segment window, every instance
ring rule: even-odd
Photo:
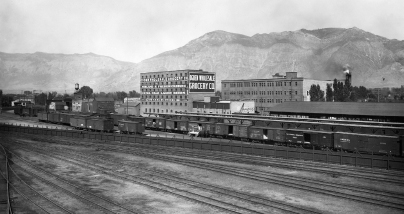
[[[147,108],[145,108],[145,112],[147,112]]]
[[[295,86],[297,86],[297,82],[295,82]]]
[[[187,103],[185,103],[185,106],[187,106]],[[185,110],[185,112],[186,112],[186,111]]]

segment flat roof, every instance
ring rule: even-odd
[[[300,77],[296,77],[298,78],[289,78],[291,79],[283,78],[279,78],[263,79],[246,79],[230,80],[223,80],[220,82],[238,82],[255,81],[267,81],[284,80],[288,80],[286,81],[295,80],[307,80],[324,81],[328,81],[332,82],[334,80],[324,80],[312,79]]]
[[[303,114],[343,115],[368,116],[379,116],[400,117],[404,117],[404,103],[380,103],[358,102],[284,102],[273,107],[270,111],[271,114],[282,114],[286,113]]]
[[[201,70],[185,69],[183,70],[178,70],[162,71],[157,71],[149,72],[139,73],[142,74],[154,73],[169,72],[176,72],[185,71],[200,72],[215,73],[213,72],[205,71]]]

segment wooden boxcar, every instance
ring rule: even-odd
[[[70,126],[71,126],[77,129],[86,129],[87,127],[87,121],[90,117],[89,116],[77,115],[78,116],[71,117],[70,120]]]
[[[215,122],[207,121],[200,121],[202,122],[198,122],[202,125],[202,131],[201,136],[204,137],[209,137],[214,135],[215,131]]]
[[[60,113],[59,120],[60,123],[65,124],[70,124],[70,119],[76,115],[74,114],[64,113]]]
[[[245,125],[237,124],[233,126],[233,136],[238,139],[248,139],[248,137],[249,127],[252,125]]]
[[[126,120],[131,121],[142,123],[144,127],[145,121],[145,117],[130,116],[129,115],[126,119]]]
[[[125,120],[120,120],[122,121],[118,121],[118,128],[120,131],[120,132],[128,134],[142,134],[144,131],[144,126],[143,124],[138,122]]]
[[[394,155],[401,155],[401,144],[399,136],[370,135],[366,134],[347,133],[334,133],[334,147],[343,149],[343,150],[364,152],[373,153],[384,153],[384,154],[388,153]]]
[[[285,133],[285,141],[289,143],[296,144],[304,144],[305,142],[304,135],[303,131],[299,130],[286,130]]]
[[[56,112],[50,112],[48,115],[48,122],[55,123],[59,123],[60,119],[60,113]]]
[[[38,121],[48,121],[48,113],[46,112],[39,112],[38,115]]]
[[[112,132],[114,129],[114,121],[113,119],[99,118],[88,118],[87,120],[86,127],[87,129],[95,131],[110,132]]]
[[[122,120],[126,120],[128,116],[129,115],[119,114],[110,114],[110,116],[113,120],[114,121],[114,125],[118,125],[118,121]]]
[[[226,138],[224,137],[228,136],[229,132],[229,128],[228,124],[222,123],[216,123],[215,127],[215,131],[214,136],[220,137],[222,138]]]

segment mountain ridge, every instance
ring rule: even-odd
[[[328,28],[309,30],[303,29],[291,31],[256,34],[249,36],[220,30],[209,32],[175,49],[166,51],[137,63],[120,61],[108,56],[101,56],[93,53],[79,54],[49,54],[39,52],[22,56],[4,53],[0,52],[0,83],[2,88],[19,88],[16,86],[42,86],[47,88],[58,89],[73,86],[76,81],[83,85],[88,85],[98,91],[116,91],[139,90],[139,82],[140,73],[167,70],[201,69],[217,73],[217,88],[220,90],[220,81],[226,79],[271,78],[273,74],[279,73],[283,74],[288,71],[297,71],[298,75],[306,78],[325,79],[343,78],[342,67],[348,63],[352,69],[353,85],[363,85],[367,87],[399,87],[404,81],[404,41],[382,37],[354,27],[349,29],[339,28]],[[25,81],[21,78],[25,73],[32,82]]]

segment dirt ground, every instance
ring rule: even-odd
[[[281,202],[305,207],[321,213],[402,213],[397,210],[316,193],[264,182],[204,169],[195,168],[175,163],[119,152],[107,151],[92,147],[86,147],[75,145],[63,145],[49,142],[58,141],[57,137],[48,138],[47,142],[32,138],[36,135],[19,135],[0,132],[0,142],[17,155],[30,163],[64,179],[74,185],[101,197],[108,199],[138,213],[225,213],[224,211],[171,194],[151,188],[136,182],[122,180],[96,170],[92,170],[81,165],[48,155],[45,151],[54,151],[59,154],[74,157],[76,154],[78,159],[86,156],[91,157],[98,157],[107,162],[86,159],[88,163],[95,164],[107,168],[109,172],[124,173],[195,193],[250,209],[254,209],[262,213],[286,213],[277,209],[264,208],[257,205],[229,198],[223,195],[207,192],[195,188],[159,178],[142,170],[152,170],[178,177],[226,188],[230,191],[242,192]],[[17,158],[12,159],[17,163],[13,167],[20,177],[37,191],[58,203],[61,206],[75,213],[100,213],[100,210],[77,197],[72,196],[57,188],[49,185],[45,182],[30,175],[24,168],[35,171]],[[334,177],[327,175],[302,171],[250,165],[192,158],[192,160],[224,164],[275,173],[319,180],[326,183],[357,184],[404,193],[404,187],[361,179],[350,178],[342,176]],[[16,213],[41,213],[40,209],[29,203],[14,191],[12,195]],[[0,122],[13,122],[17,123],[35,125],[35,119],[25,121],[8,115],[4,117],[0,114]],[[13,175],[12,182],[23,192],[29,193],[28,188]],[[61,212],[59,207],[47,205],[46,200],[37,202],[54,213]],[[60,181],[44,176],[47,180],[62,185]],[[70,187],[71,191],[81,194],[80,190]],[[115,164],[106,164],[109,159],[114,160]],[[64,142],[74,139],[60,138]],[[240,209],[239,213],[249,213]]]

